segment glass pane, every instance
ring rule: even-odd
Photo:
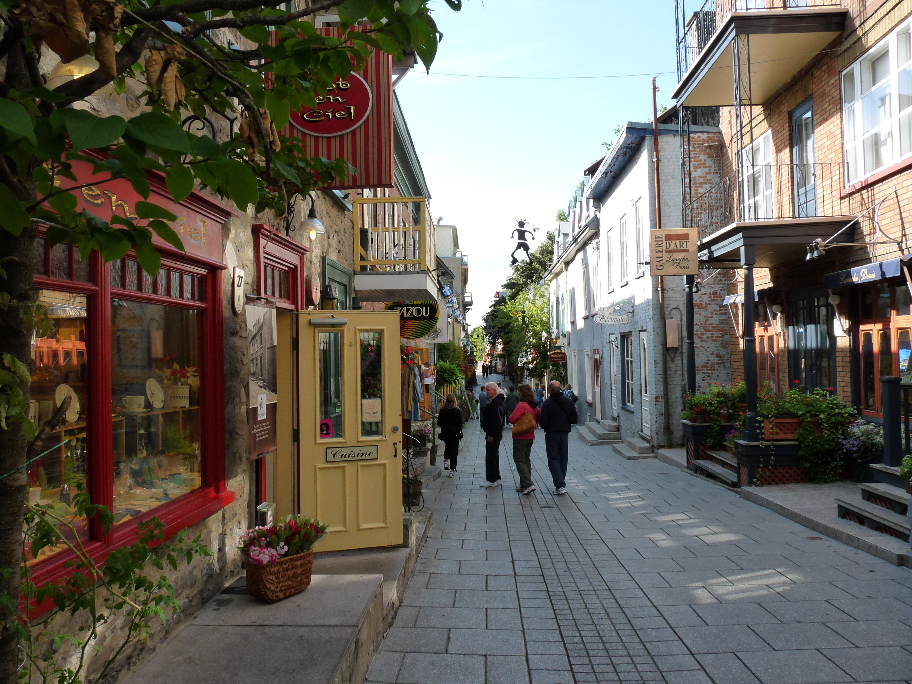
[[[34,241],[35,254],[37,259],[35,275],[46,275],[46,252],[47,244],[45,238],[39,238]]]
[[[875,410],[875,381],[874,358],[874,335],[872,331],[863,331],[861,335],[861,342],[862,408],[869,410]]]
[[[181,274],[175,271],[170,271],[170,296],[174,298],[181,298]]]
[[[169,271],[162,267],[159,271],[157,281],[157,294],[167,296],[169,291],[168,287],[170,278]]]
[[[50,276],[54,278],[66,279],[70,279],[71,275],[70,268],[70,246],[66,244],[60,243],[51,248],[51,271]]]
[[[876,315],[878,319],[889,319],[891,314],[890,297],[890,287],[885,284],[875,285],[876,309]]]
[[[912,67],[908,67],[899,71],[898,78],[898,109],[900,113],[912,105]]]
[[[897,285],[895,289],[895,316],[905,316],[912,315],[912,308],[910,308],[910,292],[908,287],[905,283]]]
[[[909,359],[912,359],[912,337],[909,329],[899,329],[897,333],[898,362],[899,362],[898,372],[901,377],[903,382],[908,382],[912,381],[912,364]]]
[[[189,274],[183,274],[183,298],[187,300],[192,300],[192,276]]]
[[[766,350],[766,340],[765,336],[760,336],[758,339],[758,347],[757,351],[758,361],[758,375],[761,383],[768,380]]]
[[[870,64],[871,68],[872,84],[876,84],[879,83],[888,77],[890,72],[889,54],[888,50],[881,55],[871,61]]]
[[[872,320],[874,317],[874,309],[872,303],[873,293],[871,287],[864,287],[860,296],[861,312],[861,318],[864,320]]]
[[[205,301],[205,282],[206,282],[204,277],[197,277],[195,285],[195,296],[197,301]]]
[[[855,100],[855,80],[854,67],[845,72],[842,78],[843,104],[849,104]]]
[[[127,259],[126,262],[126,278],[124,288],[129,290],[136,291],[139,289],[139,266],[136,261]]]
[[[879,371],[878,382],[880,377],[890,376],[894,376],[893,367],[893,360],[891,348],[891,331],[887,329],[879,331]]]
[[[869,174],[886,165],[889,161],[891,157],[889,148],[891,135],[888,131],[879,130],[872,133],[864,138],[862,143],[864,163],[864,173]]]
[[[342,426],[343,412],[342,371],[342,332],[335,331],[318,333],[319,357],[319,380],[320,402],[319,413],[321,438],[339,438],[343,436]]]
[[[82,282],[91,282],[91,261],[89,257],[84,260],[80,258],[79,250],[74,250],[74,280]]]
[[[382,388],[383,384],[382,371],[382,332],[360,332],[360,358],[361,436],[379,436],[383,435],[382,424]]]
[[[199,487],[201,483],[200,460],[199,373],[199,312],[153,304],[116,300],[112,304],[112,379],[114,512],[116,522],[123,522]]]
[[[121,289],[123,285],[123,261],[121,258],[110,263],[109,267],[110,277],[110,287]]]
[[[911,55],[910,52],[910,31],[907,29],[897,34],[897,66],[901,67],[909,61]]]
[[[153,294],[153,280],[152,276],[147,273],[142,272],[141,276],[142,278],[142,290],[144,293]]]
[[[279,272],[280,278],[279,294],[280,298],[288,300],[290,299],[290,277],[289,272],[284,270]]]
[[[64,399],[69,395],[70,403],[63,425],[53,432],[46,442],[46,448],[56,447],[28,466],[29,503],[53,504],[55,513],[72,521],[80,538],[88,538],[88,527],[85,519],[76,519],[71,508],[72,497],[86,485],[88,444],[85,417],[87,406],[87,355],[86,351],[87,301],[86,296],[63,292],[42,290],[37,293],[37,301],[48,308],[48,327],[34,337],[31,350],[32,366],[29,417],[35,423],[42,424],[49,419]],[[58,550],[48,548],[42,557]]]
[[[906,113],[905,115],[901,116],[899,121],[900,143],[900,150],[901,156],[905,156],[912,152],[912,113]]]

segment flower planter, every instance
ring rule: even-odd
[[[313,554],[312,549],[303,553],[288,557],[262,566],[253,564],[248,559],[246,567],[246,586],[249,594],[266,602],[273,603],[304,591],[310,585],[312,576]]]
[[[705,438],[707,434],[712,426],[708,423],[698,423],[694,421],[682,420],[682,429],[686,449],[687,465],[690,470],[693,470],[693,461],[700,460],[708,458],[708,452],[711,447],[705,443]],[[733,429],[733,424],[727,423],[722,423],[720,434],[723,436]]]
[[[872,479],[872,470],[869,463],[861,460],[850,454],[845,455],[844,476],[847,480],[858,483],[870,482]]]
[[[403,482],[403,488],[402,492],[403,506],[408,510],[419,505],[420,505],[422,490],[422,486],[420,482]]]
[[[798,456],[798,443],[793,441],[785,442],[781,441],[770,444],[751,443],[738,440],[736,444],[736,457],[738,465],[739,485],[744,486],[790,484],[808,482],[808,476],[800,464]]]
[[[796,416],[775,416],[774,418],[763,418],[763,437],[764,441],[788,441],[795,440],[801,427],[801,419]],[[811,422],[815,430],[815,434],[822,434],[820,427],[819,422],[816,418],[812,418]]]

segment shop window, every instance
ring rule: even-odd
[[[628,239],[626,223],[626,216],[622,216],[620,220],[619,228],[620,254],[619,258],[620,262],[620,273],[621,285],[626,284],[628,280],[630,271],[628,261]]]
[[[835,348],[834,313],[826,289],[793,293],[790,297],[788,311],[789,380],[791,384],[798,384],[809,389],[836,387],[835,360]]]
[[[621,340],[621,375],[622,397],[622,406],[626,408],[633,408],[635,399],[634,355],[632,334],[627,333],[620,336]]]
[[[319,391],[320,403],[319,408],[320,432],[321,438],[343,438],[343,372],[342,361],[343,347],[342,332],[334,331],[332,332],[319,332],[318,337],[319,359]]]
[[[912,320],[909,289],[903,280],[883,282],[863,286],[859,294],[859,336],[858,365],[860,373],[861,406],[863,413],[877,415],[882,413],[880,378],[886,376],[901,376],[904,382],[912,382]]]
[[[259,295],[275,301],[277,308],[292,310],[303,309],[305,305],[303,292],[304,274],[303,257],[309,251],[306,247],[277,233],[264,224],[254,224],[253,229],[256,242],[257,278],[257,291]]]
[[[115,299],[112,303],[112,341],[111,378],[112,384],[114,513],[116,522],[128,520],[199,487],[201,483],[201,441],[200,436],[199,311],[143,302]]]

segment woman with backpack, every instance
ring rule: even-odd
[[[518,390],[518,397],[519,401],[509,417],[509,421],[513,424],[513,455],[520,481],[517,491],[525,495],[530,494],[538,489],[531,480],[531,463],[530,454],[535,435],[535,429],[538,423],[541,411],[536,402],[534,392],[529,384],[520,384]]]
[[[444,469],[449,477],[455,477],[457,466],[459,443],[462,437],[463,420],[461,410],[457,407],[456,396],[451,393],[446,396],[444,404],[437,418],[437,424],[441,431],[440,436],[445,445],[444,456]]]

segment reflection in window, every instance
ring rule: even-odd
[[[339,438],[343,436],[342,428],[343,410],[342,387],[342,332],[319,332],[318,337],[319,359],[319,395],[320,401],[319,408],[320,438]]]
[[[379,436],[383,434],[382,423],[382,332],[360,332],[360,364],[361,436]]]
[[[912,355],[912,339],[910,339],[910,329],[902,329],[897,331],[897,341],[898,359],[899,365],[898,372],[904,383],[912,382],[912,363],[910,363]]]
[[[862,385],[862,407],[867,410],[875,410],[875,402],[876,398],[875,391],[874,348],[874,335],[873,331],[865,331],[861,333]]]
[[[123,522],[201,486],[199,392],[199,311],[116,299],[112,303],[112,381],[114,510],[116,522]]]
[[[67,397],[70,402],[62,423],[44,443],[49,451],[30,464],[28,471],[29,503],[50,505],[54,514],[66,519],[72,516],[71,499],[86,486],[88,449],[86,424],[87,394],[87,351],[86,342],[87,320],[87,298],[83,295],[42,289],[37,296],[38,303],[46,307],[48,318],[33,339],[31,354],[32,366],[29,412],[29,418],[39,426],[49,419]],[[80,538],[88,537],[88,527],[84,519],[71,519]],[[46,549],[42,556],[52,553],[59,549]]]

